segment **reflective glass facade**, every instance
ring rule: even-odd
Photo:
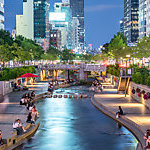
[[[34,37],[35,39],[44,38],[48,38],[49,36],[49,14],[50,4],[50,0],[34,0]]]
[[[4,0],[0,0],[0,29],[4,29]]]
[[[146,36],[146,0],[139,0],[139,38],[143,38],[141,37]]]
[[[84,0],[70,0],[70,6],[72,10],[72,15],[73,17],[77,17],[79,21],[79,28],[78,32],[79,36],[79,43],[81,48],[84,49],[85,38],[85,34],[84,21]]]
[[[135,43],[137,40],[139,36],[139,17],[138,19],[139,15],[139,0],[124,0],[124,33],[127,38],[127,41],[133,43]]]

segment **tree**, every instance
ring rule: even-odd
[[[122,34],[117,33],[117,35],[115,35],[113,39],[111,41],[108,47],[109,51],[108,53],[110,57],[117,60],[117,62],[119,58],[120,60],[120,57],[124,57],[128,54],[129,54],[127,43],[126,43],[124,38],[123,38]]]
[[[72,51],[68,49],[64,49],[62,52],[61,56],[61,60],[62,60],[66,62],[73,60],[74,56],[72,52],[70,52]]]
[[[3,62],[3,66],[6,64],[4,63],[10,61],[13,57],[13,55],[10,50],[10,48],[8,44],[4,44],[6,45],[0,45],[0,61]]]

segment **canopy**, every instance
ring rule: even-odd
[[[37,77],[39,76],[29,73],[25,73],[27,74],[24,74],[18,77],[19,78],[26,78],[33,77]]]

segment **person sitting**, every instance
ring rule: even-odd
[[[0,146],[4,144],[3,142],[2,135],[2,131],[0,129]]]
[[[145,148],[148,149],[146,148],[150,148],[150,130],[148,129],[145,134],[144,139],[146,140],[146,144]]]
[[[16,129],[17,133],[17,135],[21,135],[23,132],[27,132],[26,131],[22,125],[21,121],[22,120],[18,119],[14,121],[16,122],[13,123],[13,129]]]
[[[119,110],[116,114],[116,118],[119,118],[121,114],[122,116],[124,114],[122,109],[121,106],[119,106]]]
[[[36,109],[35,104],[32,109],[32,117],[33,121],[36,121],[36,118],[40,117],[39,116],[39,114],[37,110]]]
[[[25,98],[21,98],[20,103],[20,105],[26,105],[25,100]]]
[[[28,112],[30,113],[28,114],[26,122],[28,123],[35,124],[34,120],[32,120],[32,112]]]
[[[31,93],[31,97],[35,97],[35,91],[32,91]]]

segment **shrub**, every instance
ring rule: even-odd
[[[146,80],[146,85],[150,87],[150,76],[148,76]]]
[[[132,81],[136,83],[137,84],[141,84],[142,82],[142,76],[140,72],[136,72],[136,73],[132,75]]]

